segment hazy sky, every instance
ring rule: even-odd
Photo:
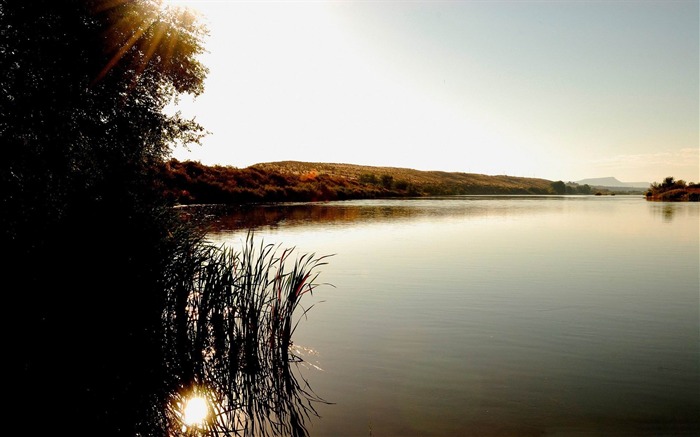
[[[612,175],[625,182],[655,182],[667,176],[700,182],[700,52],[699,1],[265,1],[193,0],[174,2],[200,10],[210,31],[203,62],[210,68],[205,93],[194,100],[183,99],[182,112],[195,117],[211,133],[201,145],[173,151],[176,159],[242,167],[261,162],[288,160],[343,163],[534,177],[568,181]]]

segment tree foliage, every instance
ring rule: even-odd
[[[203,129],[192,121],[164,114],[164,108],[181,93],[201,93],[206,69],[195,58],[203,49],[199,43],[202,32],[190,14],[168,14],[151,1],[63,0],[33,1],[3,0],[0,4],[3,25],[0,35],[0,57],[2,102],[0,124],[5,157],[1,175],[3,185],[10,192],[2,198],[4,210],[17,213],[8,224],[20,227],[28,212],[45,211],[39,218],[41,222],[58,220],[71,213],[70,206],[118,201],[126,193],[130,199],[141,194],[144,178],[153,164],[167,157],[175,140],[196,142]]]
[[[661,183],[654,182],[650,186],[646,193],[647,200],[664,201],[700,201],[700,184],[688,183],[683,180],[676,180],[673,176],[665,177]]]
[[[8,311],[14,313],[9,358],[13,364],[10,376],[21,385],[15,419],[20,423],[40,423],[40,434],[69,424],[72,434],[134,435],[152,401],[141,395],[156,383],[161,359],[156,346],[163,277],[169,255],[182,241],[172,237],[177,218],[166,209],[153,183],[153,168],[168,157],[174,144],[197,142],[204,130],[195,122],[164,111],[182,93],[201,94],[207,69],[197,60],[205,30],[190,13],[160,8],[159,2],[148,0],[0,0],[0,131],[4,155],[0,169],[0,221]]]

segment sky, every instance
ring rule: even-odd
[[[195,98],[183,97],[177,107],[185,116],[194,117],[209,132],[200,145],[174,148],[173,158],[244,168],[257,163],[286,160],[339,163],[529,177],[568,181],[612,176],[623,182],[661,182],[665,177],[700,182],[700,1],[527,1],[294,1],[170,0],[178,6],[196,10],[211,34],[203,41],[207,51],[200,60],[210,69],[203,94]]]

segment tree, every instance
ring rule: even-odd
[[[9,376],[21,384],[15,420],[52,428],[72,417],[80,420],[71,427],[71,434],[130,435],[136,434],[153,399],[147,396],[159,381],[160,357],[156,346],[167,259],[180,243],[171,237],[176,218],[163,205],[152,181],[152,168],[167,158],[174,144],[197,142],[205,132],[196,122],[163,112],[167,105],[183,93],[201,94],[207,69],[197,60],[205,30],[190,12],[162,9],[156,0],[0,0],[0,137],[5,153],[0,168],[0,213],[7,311],[15,315],[10,348],[14,366]]]
[[[556,194],[565,194],[566,192],[566,184],[562,181],[555,181],[557,182],[553,182],[550,184],[553,190]]]
[[[587,195],[591,194],[591,188],[588,184],[584,184],[584,185],[578,187],[578,190],[579,194],[583,194]]]
[[[382,186],[387,189],[391,189],[393,185],[393,176],[387,174],[383,174],[380,179]]]
[[[671,176],[665,178],[661,184],[656,182],[652,183],[646,193],[647,200],[676,201],[697,201],[700,196],[700,191],[698,186],[692,183],[688,184],[683,180],[676,180]]]

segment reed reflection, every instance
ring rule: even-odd
[[[197,436],[307,436],[307,421],[318,415],[314,407],[315,402],[328,403],[311,391],[308,381],[300,374],[301,357],[293,352],[291,338],[299,321],[311,308],[302,307],[302,297],[316,288],[317,268],[325,263],[325,258],[307,254],[292,260],[293,249],[280,250],[271,244],[255,246],[250,233],[244,247],[239,253],[230,248],[208,246],[206,253],[183,253],[177,261],[183,266],[198,266],[196,271],[180,277],[175,275],[169,285],[168,303],[162,318],[166,345],[164,352],[169,383],[165,410],[161,418],[170,435]],[[193,262],[193,257],[208,259],[207,263]]]

